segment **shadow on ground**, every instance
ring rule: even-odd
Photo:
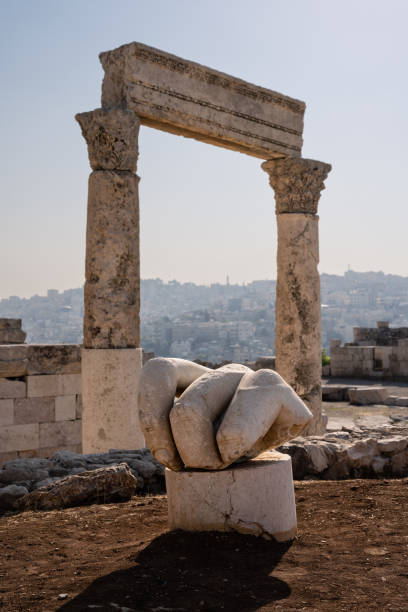
[[[197,610],[247,612],[256,611],[260,606],[289,597],[291,588],[284,582],[270,575],[290,546],[247,535],[232,533],[203,532],[193,533],[174,531],[162,535],[154,540],[139,553],[124,560],[134,564],[130,567],[104,576],[96,580],[84,591],[59,609],[65,611],[112,611],[116,610],[129,611],[193,611]]]

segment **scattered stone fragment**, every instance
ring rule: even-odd
[[[137,482],[126,463],[115,466],[105,467],[94,471],[67,477],[28,494],[19,500],[18,509],[49,510],[93,503],[107,503],[113,501],[129,500],[136,490]]]
[[[335,385],[331,384],[322,385],[322,400],[329,402],[335,402],[348,401],[348,390],[356,387],[342,384]]]
[[[385,400],[389,397],[389,390],[385,387],[378,387],[371,386],[367,387],[359,387],[354,389],[350,388],[348,392],[350,403],[357,405],[362,405],[383,404]]]
[[[15,509],[17,501],[28,493],[28,489],[23,486],[19,486],[15,484],[12,484],[7,486],[0,489],[0,511],[3,511]]]

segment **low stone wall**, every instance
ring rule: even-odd
[[[16,345],[0,345],[0,466],[6,461],[22,457],[49,457],[59,450],[66,449],[75,452],[81,452],[81,347],[77,345]]]
[[[330,372],[332,377],[355,378],[364,378],[403,381],[408,381],[408,339],[399,339],[397,346],[367,346],[348,344],[341,346],[341,340],[335,340],[331,341],[330,356],[331,360],[330,365]]]

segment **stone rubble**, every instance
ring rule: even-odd
[[[291,456],[293,475],[296,480],[311,479],[333,480],[355,478],[408,477],[408,417],[400,416],[392,416],[389,424],[376,427],[366,427],[344,426],[338,431],[329,432],[321,436],[298,437],[276,449]],[[15,509],[20,498],[69,476],[126,463],[136,480],[136,494],[164,492],[164,467],[155,460],[148,449],[132,450],[119,450],[115,449],[105,453],[93,453],[85,455],[68,451],[59,451],[49,459],[35,458],[22,458],[6,462],[0,472],[0,512]]]
[[[159,492],[164,490],[164,467],[153,458],[148,449],[130,450],[118,450],[114,449],[106,453],[94,453],[85,455],[65,450],[57,452],[50,459],[30,458],[24,458],[12,460],[5,463],[0,471],[0,511],[13,509],[17,500],[27,494],[49,485],[65,477],[125,463],[129,466],[131,472],[136,479],[136,492],[141,494]]]
[[[401,420],[392,419],[391,424],[377,427],[347,427],[343,426],[341,431],[328,432],[322,436],[298,437],[278,448],[280,452],[289,454],[292,459],[292,466],[294,478],[298,480],[309,479],[317,479],[332,480],[356,478],[399,477],[408,477],[408,421],[401,416]]]

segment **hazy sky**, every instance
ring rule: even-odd
[[[83,284],[88,164],[86,146],[73,115],[100,106],[100,90],[103,73],[97,53],[136,40],[306,101],[303,156],[333,163],[320,203],[320,271],[342,274],[349,263],[354,271],[377,270],[407,275],[407,194],[408,2],[401,0],[133,0],[0,0],[1,149],[0,153],[1,183],[0,296],[42,294],[49,288],[66,289]],[[243,282],[261,278],[276,278],[276,235],[273,192],[258,159],[143,127],[140,138],[141,261],[143,278],[154,277],[206,283],[217,281]]]

